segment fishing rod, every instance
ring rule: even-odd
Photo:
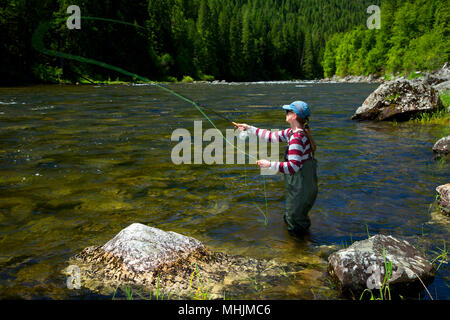
[[[213,113],[219,117],[226,121],[234,124],[232,120],[229,119],[229,118],[213,109],[211,107],[207,107],[207,106],[198,102],[196,102],[197,105],[203,109],[205,109]],[[194,101],[194,100],[189,98],[185,95],[183,96],[189,99],[189,100]]]
[[[229,118],[222,114],[218,112],[211,108],[207,107],[203,104],[197,103],[201,108],[208,110],[212,112],[218,116],[219,117],[223,119],[228,122],[233,123],[233,121],[229,119]]]

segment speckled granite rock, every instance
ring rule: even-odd
[[[449,90],[450,80],[450,65],[446,62],[443,67],[431,72],[423,73],[422,77],[413,80],[409,80],[402,77],[394,76],[393,80],[384,82],[364,101],[363,105],[358,108],[352,118],[353,120],[407,120],[417,113],[429,112],[441,107],[439,95]]]
[[[177,262],[178,260],[187,258],[191,254],[205,249],[202,243],[195,239],[171,231],[167,232],[162,230],[141,224],[135,223],[121,231],[112,239],[100,248],[106,254],[121,260],[125,268],[135,272],[155,272],[163,266],[168,266]]]
[[[440,107],[439,92],[434,88],[419,80],[397,79],[399,80],[389,81],[382,84],[364,101],[363,105],[358,108],[352,118],[354,120],[407,120],[417,113],[426,112],[430,112]]]
[[[434,145],[432,149],[436,156],[445,156],[450,155],[450,135],[449,135],[438,140]]]
[[[387,262],[392,262],[392,274],[389,281],[390,289],[404,295],[424,289],[421,285],[419,278],[426,284],[429,284],[434,277],[434,269],[432,265],[421,253],[405,240],[399,240],[391,236],[380,235],[376,235],[366,240],[354,242],[350,247],[336,252],[330,255],[328,259],[329,265],[329,272],[341,288],[344,294],[351,295],[358,298],[362,291],[369,289],[379,288],[384,279],[385,269],[385,263],[383,257],[383,248],[385,248]]]
[[[434,86],[435,89],[438,90],[439,94],[445,93],[446,91],[450,91],[450,80],[448,80]]]
[[[436,190],[438,192],[439,196],[438,200],[438,204],[440,212],[448,217],[450,217],[450,183],[443,185],[437,187]]]

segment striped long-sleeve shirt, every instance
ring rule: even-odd
[[[270,161],[271,169],[278,169],[278,171],[284,174],[294,174],[300,170],[305,161],[312,157],[311,144],[304,131],[300,130],[293,132],[291,128],[280,131],[272,132],[268,130],[258,128],[251,126],[250,131],[251,133],[268,142],[274,143],[277,142],[289,142],[289,149],[283,162]]]

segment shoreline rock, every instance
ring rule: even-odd
[[[415,248],[405,240],[399,240],[391,236],[379,235],[375,235],[366,240],[356,242],[347,248],[338,251],[330,255],[328,259],[329,265],[328,271],[340,288],[344,296],[350,296],[358,300],[362,292],[366,289],[371,289],[376,297],[378,294],[378,290],[383,282],[385,275],[385,263],[383,255],[383,247],[385,250],[386,263],[392,262],[392,274],[389,280],[390,292],[396,295],[400,294],[404,296],[414,295],[424,289],[421,281],[428,285],[433,281],[435,272],[432,264]]]
[[[352,75],[348,75],[344,77],[340,77],[336,75],[334,75],[330,78],[325,78],[318,80],[321,83],[330,83],[328,82],[335,83],[382,83],[385,81],[383,77],[381,77],[374,75],[365,76],[361,75],[356,76]]]
[[[426,85],[419,81],[404,80],[398,80],[386,82],[379,86],[364,102],[362,106],[357,109],[351,120],[377,120],[381,121],[388,120],[409,120],[413,115],[424,112],[431,112],[437,109],[440,105],[439,94],[433,87]]]
[[[437,186],[436,190],[439,195],[438,201],[437,202],[439,209],[442,214],[448,218],[450,218],[450,183],[446,183],[448,184]]]
[[[436,157],[449,156],[450,154],[450,135],[449,135],[438,140],[434,145],[432,149],[435,156]]]
[[[441,107],[440,94],[449,89],[450,71],[450,66],[446,63],[442,68],[428,73],[424,73],[422,77],[413,80],[409,80],[402,77],[391,80],[383,83],[368,97],[351,118],[353,120],[376,120],[380,121],[389,120],[409,120],[413,115],[426,112],[432,112]]]

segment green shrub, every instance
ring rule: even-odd
[[[188,76],[183,76],[183,80],[182,78],[181,82],[186,83],[190,83],[194,82],[194,79],[192,77]]]
[[[439,29],[425,34],[419,37],[411,39],[411,40],[403,58],[403,69],[410,70],[414,68],[421,70],[433,70],[442,66],[447,61],[448,55],[448,42],[445,41],[445,37]]]
[[[213,81],[215,80],[214,76],[210,75],[200,74],[200,80],[203,81]]]
[[[450,90],[446,90],[446,91],[440,94],[440,98],[442,105],[446,108],[448,108],[450,105]]]
[[[408,74],[404,75],[408,78],[406,79],[412,80],[420,78],[422,75],[422,73],[421,72],[417,73],[414,71],[413,71]]]
[[[33,66],[32,70],[35,77],[45,82],[54,83],[60,83],[63,72],[62,68],[57,67],[53,67],[48,64],[42,65],[44,64],[38,64]]]
[[[178,82],[177,78],[172,76],[167,76],[165,77],[164,77],[163,81],[166,82]]]

